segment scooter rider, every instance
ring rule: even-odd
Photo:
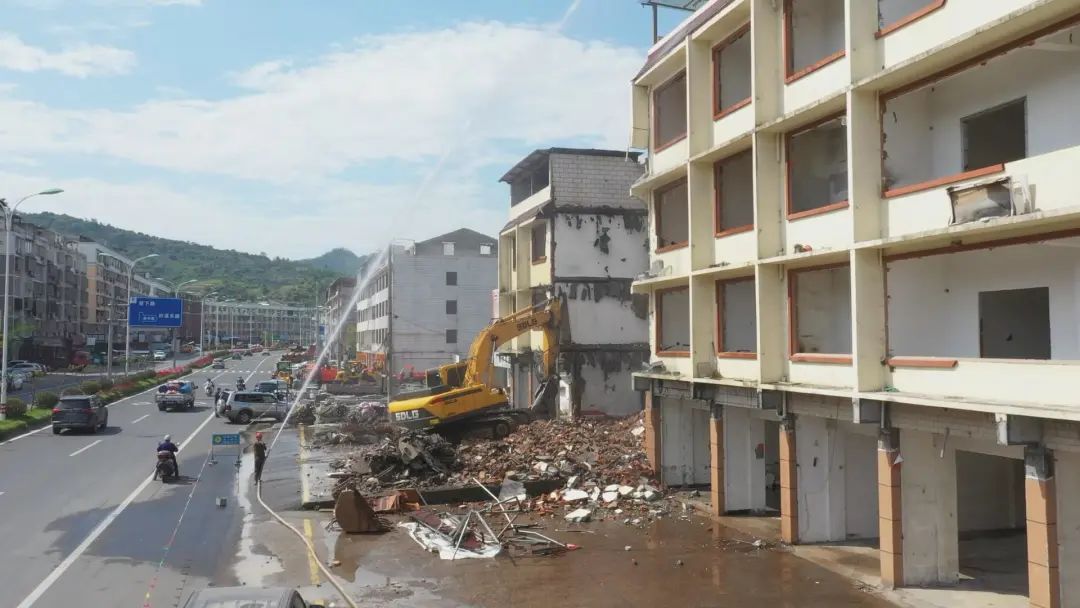
[[[236,383],[236,387],[238,391],[242,391],[245,390],[245,382],[242,376],[237,378]]]
[[[172,453],[172,460],[173,462],[175,475],[179,477],[178,463],[176,458],[176,454],[179,449],[171,440],[171,435],[165,435],[162,442],[159,443],[156,451],[159,452],[167,451]]]
[[[205,390],[207,397],[211,396],[211,394],[215,387],[214,382],[210,379],[206,379]]]

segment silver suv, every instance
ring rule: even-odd
[[[238,391],[230,394],[229,398],[223,409],[223,415],[231,422],[243,424],[247,424],[253,420],[262,417],[269,417],[283,421],[287,411],[287,403],[277,398],[274,394],[252,391]]]

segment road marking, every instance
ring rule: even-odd
[[[308,557],[310,582],[314,586],[321,586],[321,581],[319,575],[319,566],[310,552],[307,552]],[[313,543],[313,528],[311,520],[306,517],[303,522],[304,533],[310,543]]]
[[[134,420],[133,420],[131,424],[136,424],[141,421],[150,416],[150,414],[146,414],[142,416]]]
[[[120,515],[146,488],[153,481],[154,475],[150,474],[119,505],[110,512],[68,556],[18,604],[15,608],[31,608],[74,563],[105,531]],[[215,418],[212,412],[179,446],[180,452]]]
[[[98,439],[90,444],[70,454],[69,457],[73,457],[89,449],[102,442],[102,440]]]
[[[300,424],[299,428],[300,442],[299,461],[301,473],[300,477],[302,486],[301,490],[302,504],[307,504],[311,502],[311,498],[308,478],[303,472],[304,465],[306,460],[306,439],[305,426]]]

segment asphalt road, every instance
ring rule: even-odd
[[[0,573],[3,604],[20,608],[86,606],[177,606],[192,589],[229,582],[243,515],[235,499],[238,476],[235,465],[238,450],[217,449],[215,465],[208,459],[212,433],[237,433],[244,429],[214,417],[210,403],[200,389],[195,411],[159,412],[154,405],[152,390],[109,405],[109,428],[97,434],[52,434],[48,427],[0,444]],[[268,376],[279,356],[256,356],[227,361],[227,370],[201,370],[190,377],[200,388],[208,376],[224,387],[233,385],[238,374],[249,378],[249,385]],[[151,480],[156,445],[166,433],[180,446],[179,463],[182,480],[168,484]],[[225,508],[215,505],[218,496],[228,499]]]

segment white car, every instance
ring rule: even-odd
[[[165,351],[159,350],[158,351],[154,351],[153,356],[153,361],[165,361],[167,358]]]

